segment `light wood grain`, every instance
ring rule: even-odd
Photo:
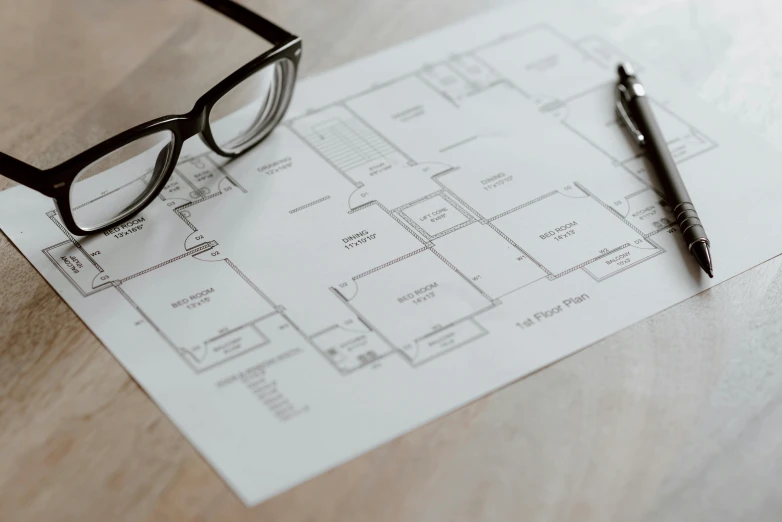
[[[782,261],[779,257],[572,356],[248,511],[7,239],[0,239],[0,520],[6,521],[238,521],[242,520],[295,521],[586,521],[781,520],[782,507]],[[131,123],[181,109],[233,64],[256,52],[253,45],[187,0],[0,1],[0,149],[37,164],[53,164]],[[779,8],[771,1],[624,2],[600,1],[615,39],[640,38],[651,55],[679,72],[702,96],[778,145],[782,144],[782,70]],[[260,0],[247,3],[303,37],[305,44],[304,77],[482,11],[502,2],[414,0]]]

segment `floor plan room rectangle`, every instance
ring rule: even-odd
[[[449,229],[468,222],[471,218],[464,214],[451,203],[441,196],[437,195],[415,204],[407,208],[402,211],[414,225],[421,228],[430,236],[435,236]]]
[[[398,348],[412,346],[416,340],[491,305],[490,301],[458,273],[430,251],[426,250],[355,280],[357,287],[355,295],[349,302],[354,309]]]
[[[252,322],[275,311],[270,304],[226,261],[207,261],[192,257],[186,257],[121,283],[120,288],[146,317],[154,318],[154,325],[196,370],[209,367],[235,355],[265,344],[267,336],[251,327]]]
[[[636,240],[642,239],[640,235],[607,209],[574,186],[571,190],[572,197],[559,192],[515,211],[493,222],[498,229],[554,275],[561,274]]]

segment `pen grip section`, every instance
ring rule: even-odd
[[[681,202],[674,209],[676,220],[686,245],[690,248],[694,243],[706,241],[708,244],[708,238],[700,219],[692,203],[690,202]]]

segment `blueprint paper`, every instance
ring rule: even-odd
[[[656,115],[712,241],[716,278],[709,282],[688,255],[665,202],[640,155],[617,124],[613,106],[616,61],[626,58],[581,16],[571,20],[521,6],[510,6],[299,83],[287,120],[260,146],[230,164],[205,150],[195,139],[186,144],[183,160],[158,199],[140,215],[106,233],[79,239],[66,232],[50,200],[22,187],[0,193],[1,228],[247,504],[258,503],[782,252],[782,228],[744,226],[742,216],[755,216],[764,224],[782,221],[782,183],[775,155],[684,94],[685,90],[634,61],[653,99]],[[104,188],[95,181],[96,194],[114,190],[107,175]],[[230,127],[243,117],[238,113],[219,123]]]

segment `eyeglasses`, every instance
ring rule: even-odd
[[[198,135],[209,148],[218,155],[230,158],[237,157],[265,139],[283,117],[291,99],[301,53],[301,39],[231,0],[197,0],[247,28],[272,44],[273,48],[243,66],[223,80],[201,97],[187,114],[162,117],[136,126],[96,145],[53,168],[42,170],[0,152],[0,174],[54,199],[58,213],[67,229],[75,235],[85,235],[105,231],[137,214],[157,197],[171,176],[178,161],[182,145],[188,138]],[[237,101],[250,101],[249,105],[232,114],[230,125],[217,124],[217,120],[237,105]]]

